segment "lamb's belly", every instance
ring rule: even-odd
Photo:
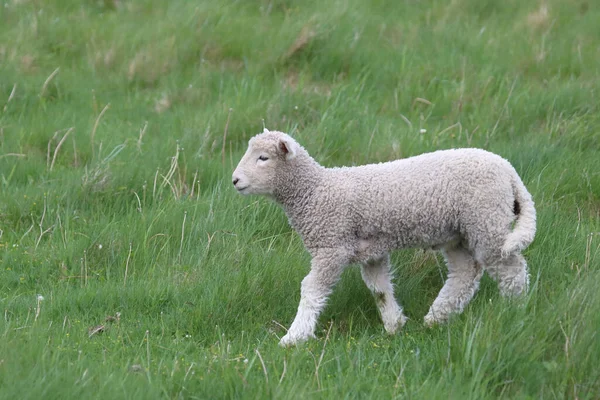
[[[417,248],[434,249],[436,250],[444,247],[449,243],[457,241],[459,237],[458,233],[450,231],[444,231],[442,232],[437,232],[434,234],[424,234],[415,236],[403,237],[399,237],[396,243],[396,249],[407,248]]]
[[[392,225],[387,221],[380,221],[380,223],[365,230],[359,232],[356,248],[356,255],[357,261],[366,260],[380,257],[394,250],[409,248],[415,248],[438,249],[443,247],[449,243],[455,242],[459,237],[458,231],[453,228],[452,224],[441,221],[439,223],[419,224],[410,225],[406,223],[400,223],[396,225]]]
[[[452,243],[455,243],[461,239],[457,233],[447,232],[439,235],[419,237],[415,236],[405,237],[388,237],[382,238],[374,237],[370,238],[358,239],[353,262],[364,263],[370,260],[380,258],[388,254],[392,251],[396,250],[412,248],[421,248],[438,250]]]

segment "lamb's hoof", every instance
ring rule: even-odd
[[[305,342],[311,338],[314,338],[314,335],[298,335],[290,334],[289,332],[284,336],[282,337],[279,343],[280,346],[286,348],[301,344],[301,343]]]
[[[393,335],[397,333],[405,325],[407,321],[407,317],[406,317],[402,314],[395,319],[395,320],[388,322],[389,321],[384,321],[384,327],[386,331],[389,335]]]
[[[443,319],[437,318],[436,318],[430,313],[431,314],[427,314],[424,318],[424,323],[426,327],[430,328],[434,326],[435,325],[445,322]]]

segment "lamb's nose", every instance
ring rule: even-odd
[[[239,178],[234,178],[233,180],[233,184],[234,186],[239,182]]]

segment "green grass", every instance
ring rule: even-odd
[[[425,399],[548,398],[596,399],[600,394],[600,102],[600,9],[594,1],[446,0],[416,1],[167,1],[6,1],[0,5],[0,395],[5,399],[123,398],[421,398]],[[539,218],[537,238],[526,252],[532,276],[532,289],[521,305],[505,301],[487,276],[473,303],[446,325],[427,330],[420,322],[442,285],[439,257],[415,249],[394,253],[397,295],[410,321],[396,337],[385,336],[374,302],[355,268],[347,270],[319,321],[317,339],[292,350],[276,346],[295,315],[301,282],[310,260],[280,208],[264,199],[239,197],[230,185],[231,174],[250,137],[262,130],[263,119],[267,127],[292,133],[324,166],[347,165],[388,160],[449,147],[483,147],[511,160],[534,196]],[[104,331],[89,336],[89,328],[105,324]]]

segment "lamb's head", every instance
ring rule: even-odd
[[[288,165],[298,154],[298,152],[303,150],[299,144],[287,134],[274,131],[269,131],[265,129],[263,133],[257,135],[250,139],[248,149],[235,170],[232,177],[234,185],[238,192],[245,195],[253,194],[268,195],[273,195],[277,188],[278,176],[282,171],[287,170]]]

